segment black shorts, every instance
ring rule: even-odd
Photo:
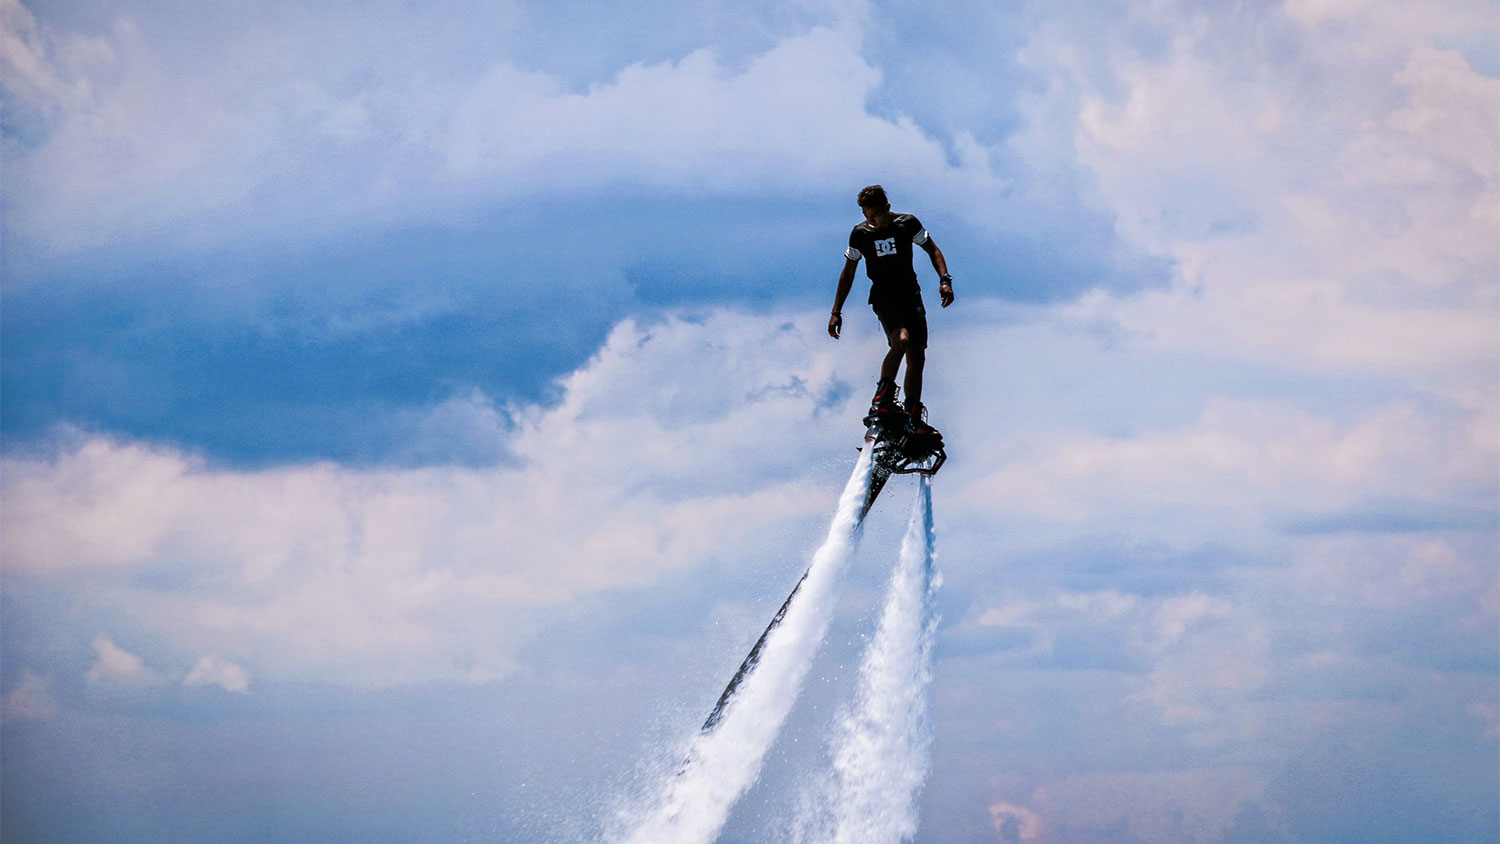
[[[911,296],[870,303],[877,317],[887,338],[895,331],[901,328],[907,329],[910,347],[924,350],[927,346],[928,332],[924,306],[919,293],[914,292]]]

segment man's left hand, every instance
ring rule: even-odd
[[[950,283],[945,283],[940,285],[939,290],[941,306],[945,308],[952,304],[954,300],[954,291]]]

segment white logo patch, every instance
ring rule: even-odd
[[[874,241],[875,252],[878,257],[890,256],[897,254],[896,243],[895,238],[889,238]]]

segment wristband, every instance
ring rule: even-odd
[[[950,274],[945,274],[940,276],[940,286],[945,285],[952,286],[953,278]]]

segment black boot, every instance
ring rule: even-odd
[[[873,398],[870,410],[870,415],[890,414],[899,413],[901,408],[896,399],[896,387],[895,382],[881,379],[877,384],[877,388]]]
[[[919,401],[909,404],[907,410],[908,416],[907,429],[910,434],[921,436],[940,436],[936,430],[926,422],[926,407]]]

